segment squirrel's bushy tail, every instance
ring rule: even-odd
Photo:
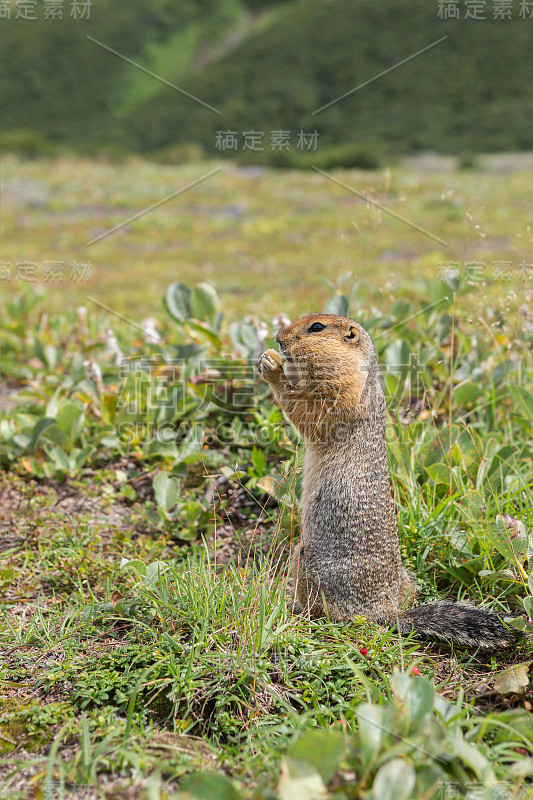
[[[498,615],[466,604],[458,603],[439,602],[425,605],[402,611],[396,623],[400,632],[407,633],[414,629],[418,632],[441,640],[454,642],[459,644],[489,648],[495,648],[508,646],[521,636],[520,631],[505,626]]]

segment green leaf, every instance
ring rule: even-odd
[[[59,406],[56,416],[56,421],[60,428],[68,432],[77,422],[84,412],[83,408],[73,402],[64,402]]]
[[[129,560],[123,558],[120,565],[121,569],[133,569],[136,573],[142,577],[146,577],[147,572],[146,565],[141,560],[137,559],[133,559]]]
[[[169,512],[175,505],[178,499],[179,495],[180,484],[177,478],[173,477],[168,471],[159,471],[153,480],[153,486],[156,502],[165,512]]]
[[[463,407],[470,403],[474,403],[479,396],[483,394],[483,393],[480,387],[472,383],[466,383],[456,387],[453,393],[453,398],[456,405]]]
[[[56,417],[57,426],[68,436],[71,447],[75,443],[80,436],[82,432],[85,419],[85,410],[74,402],[66,402],[59,407]]]
[[[533,421],[533,395],[521,386],[513,385],[509,385],[509,392],[527,418],[531,421]]]
[[[392,313],[393,317],[397,319],[401,318],[404,319],[411,314],[411,304],[404,299],[400,299],[395,302],[392,308]]]
[[[401,759],[393,759],[382,766],[378,771],[374,780],[372,790],[372,797],[376,800],[410,800],[413,796],[413,791],[416,781],[416,774],[413,768],[408,765]]]
[[[523,603],[524,607],[529,619],[533,619],[533,596],[529,595],[523,598]],[[530,589],[533,582],[533,573],[529,575],[529,579],[528,583],[530,584]]]
[[[186,361],[193,358],[203,351],[205,349],[203,347],[195,343],[188,343],[186,344],[181,344],[176,346],[175,350],[175,354],[177,359],[182,359]]]
[[[410,359],[411,351],[408,342],[402,339],[398,339],[387,346],[384,353],[384,363],[391,368],[392,373],[399,376],[410,366]]]
[[[432,798],[436,800],[442,792],[442,788],[449,775],[435,763],[421,765],[416,770],[416,783],[417,797]],[[445,795],[442,799],[445,800]]]
[[[50,371],[56,370],[59,352],[58,348],[51,344],[46,344],[43,349],[43,353],[44,359]]]
[[[18,447],[25,449],[29,447],[31,439],[30,435],[23,432],[13,435],[12,440]]]
[[[523,693],[529,684],[529,669],[533,661],[527,661],[519,664],[515,664],[505,669],[497,674],[494,684],[494,689],[501,695],[513,693],[518,694]]]
[[[495,549],[509,561],[513,563],[517,561],[521,563],[525,560],[528,547],[528,535],[526,530],[522,523],[514,519],[512,525],[505,522],[505,517],[498,515],[494,523],[488,526],[485,532],[487,538]]]
[[[407,674],[395,672],[391,680],[391,686],[396,696],[398,696],[403,703],[412,720],[418,721],[433,710],[434,694],[434,690],[432,684],[426,678],[420,677],[415,678]]]
[[[46,417],[53,417],[55,420],[61,399],[61,387],[59,387],[54,393],[50,399],[46,407],[45,414]]]
[[[436,712],[446,721],[450,719],[456,715],[456,709],[454,704],[443,697],[438,692],[434,692],[433,705],[435,713]]]
[[[250,358],[256,356],[258,344],[257,333],[257,329],[248,323],[244,322],[232,322],[229,327],[229,332],[232,344],[238,350],[239,354]]]
[[[518,617],[512,618],[506,617],[505,620],[506,624],[521,631],[525,631],[530,627],[528,623],[522,615]]]
[[[102,437],[99,443],[105,446],[103,447],[115,448],[119,447],[121,444],[120,440],[115,435],[109,434]]]
[[[511,459],[517,456],[517,448],[513,445],[503,445],[494,455],[487,472],[488,478],[492,477],[495,472],[501,473],[504,476],[510,472],[512,468]]]
[[[209,341],[217,350],[221,350],[222,344],[220,339],[216,332],[209,327],[206,323],[195,322],[189,319],[186,322],[187,327],[198,334],[199,334]]]
[[[242,800],[242,796],[229,779],[223,775],[213,772],[200,772],[188,775],[181,780],[180,787],[181,790],[178,796],[185,798],[191,798],[191,800]]]
[[[533,570],[533,528],[529,530],[528,537],[528,545],[526,555],[526,557],[531,564],[530,566]],[[533,593],[533,588],[530,587]]]
[[[39,420],[35,425],[31,433],[31,438],[29,443],[28,448],[34,452],[40,440],[45,431],[56,424],[56,420],[49,417],[46,417]]]
[[[336,293],[327,302],[324,309],[325,313],[343,316],[348,316],[349,306],[349,298],[345,295],[341,293]]]
[[[288,757],[281,761],[281,773],[277,791],[281,800],[318,800],[322,797],[326,797],[327,791],[321,776],[319,772],[307,761],[303,761]]]
[[[45,438],[54,443],[54,444],[67,449],[67,450],[71,450],[71,446],[68,434],[63,431],[56,423],[55,425],[48,427],[44,433]]]
[[[219,302],[218,295],[214,287],[207,283],[199,283],[192,291],[190,295],[190,304],[192,315],[199,319],[213,324],[215,319]]]
[[[191,292],[189,288],[180,282],[175,282],[167,288],[164,299],[164,305],[170,316],[178,322],[183,323],[187,317],[191,316],[191,311],[190,298]]]
[[[185,441],[178,449],[180,460],[186,463],[195,463],[204,457],[204,453],[202,447],[202,441],[193,439],[189,441]]]
[[[47,448],[46,451],[48,456],[54,463],[57,469],[68,472],[72,471],[71,470],[71,466],[67,455],[61,448],[57,447],[53,447],[51,448]]]
[[[480,570],[478,573],[479,576],[485,577],[501,578],[499,579],[517,582],[519,581],[513,571],[508,569],[504,569],[500,570]]]
[[[437,485],[439,484],[450,485],[450,467],[441,463],[434,463],[426,467],[426,471],[429,478]]]
[[[156,583],[159,577],[170,568],[170,564],[166,562],[160,561],[154,561],[147,565],[146,570],[146,580],[152,583]]]
[[[344,736],[339,732],[331,730],[310,730],[303,734],[293,745],[289,751],[289,756],[300,761],[309,761],[318,771],[325,783],[329,782],[338,769],[344,754],[345,748]]]
[[[358,723],[360,738],[360,750],[363,763],[367,766],[379,752],[383,741],[385,711],[383,707],[372,703],[363,703],[357,709],[356,714]]]
[[[272,496],[277,499],[278,495],[278,489],[280,484],[280,480],[278,477],[277,479],[272,476],[268,475],[262,477],[257,481],[256,486],[262,491]],[[235,471],[231,470],[231,475],[228,475],[228,477],[232,477]]]
[[[197,519],[200,515],[207,515],[211,514],[210,508],[206,508],[200,501],[194,500],[190,500],[181,504],[180,505],[180,516],[184,515],[190,521]]]
[[[119,398],[115,395],[107,394],[103,394],[100,399],[100,404],[102,415],[102,420],[104,424],[111,425],[115,418]]]
[[[447,741],[448,747],[450,752],[462,760],[466,765],[472,769],[480,781],[484,782],[488,785],[495,783],[495,775],[490,763],[476,746],[468,744],[462,737],[458,730],[455,737],[450,736]]]
[[[262,450],[254,446],[252,449],[251,459],[256,475],[263,476],[268,469],[268,465],[266,457]]]

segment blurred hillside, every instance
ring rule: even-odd
[[[532,149],[533,65],[530,55],[533,38],[533,19],[522,17],[518,0],[513,3],[512,18],[494,18],[496,3],[477,4],[485,7],[485,20],[465,19],[465,2],[456,3],[461,19],[439,20],[438,7],[454,5],[426,0],[295,0],[280,3],[264,0],[154,0],[149,4],[136,0],[100,0],[92,3],[89,19],[71,17],[71,0],[65,0],[63,19],[47,19],[38,4],[34,20],[16,18],[14,3],[10,19],[1,18],[0,148],[20,150],[28,155],[63,146],[79,152],[140,152],[157,158],[178,161],[193,157],[223,155],[215,146],[217,131],[265,131],[264,151],[228,151],[232,157],[292,166],[306,165],[311,157],[320,166],[375,166],[383,154],[402,154],[431,149],[446,153],[458,153]],[[271,130],[319,132],[318,155],[282,150],[274,153],[268,144]],[[312,112],[445,36],[446,40],[320,113]],[[129,58],[223,113],[219,115],[119,57]],[[117,53],[112,53],[86,37],[91,37]]]

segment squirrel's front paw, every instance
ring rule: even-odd
[[[283,373],[283,365],[286,360],[285,356],[273,349],[269,349],[261,355],[258,361],[258,370],[260,374],[268,380],[276,377]]]

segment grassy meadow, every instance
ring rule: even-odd
[[[455,160],[427,155],[374,172],[335,169],[332,180],[318,172],[277,170],[204,161],[176,167],[130,158],[118,163],[77,158],[25,161],[6,155],[1,159],[0,312],[0,693],[0,791],[12,798],[133,798],[141,800],[311,800],[315,798],[395,800],[467,797],[533,797],[533,704],[530,673],[533,647],[528,636],[506,652],[475,651],[404,636],[356,618],[350,625],[308,620],[290,614],[289,550],[299,539],[298,496],[303,446],[254,372],[258,353],[274,344],[275,318],[322,310],[353,315],[372,333],[382,366],[389,411],[387,437],[403,559],[418,580],[419,600],[460,599],[491,608],[527,634],[533,633],[533,260],[532,256],[533,160],[527,155],[487,156],[458,170]],[[161,203],[218,168],[217,173]]]
[[[37,263],[36,277],[48,287],[47,306],[54,311],[85,303],[87,293],[121,313],[155,315],[159,310],[162,295],[170,283],[208,281],[218,289],[225,309],[234,317],[275,315],[282,310],[293,318],[309,309],[320,307],[327,297],[322,279],[333,280],[350,270],[355,282],[363,281],[364,293],[386,311],[399,297],[423,295],[426,283],[439,278],[441,262],[485,262],[487,283],[493,286],[493,261],[512,261],[516,280],[496,281],[496,295],[503,299],[502,286],[518,294],[533,285],[518,276],[520,262],[531,260],[531,172],[533,160],[525,154],[514,156],[496,155],[478,159],[487,169],[460,172],[453,169],[454,159],[430,157],[376,172],[335,169],[334,177],[445,242],[446,246],[402,222],[312,170],[286,171],[204,162],[178,167],[132,159],[120,164],[78,159],[22,162],[4,155],[2,159],[2,228],[0,260],[12,264],[11,282],[1,281],[0,286],[8,295],[16,290],[15,264],[26,261]],[[217,173],[87,248],[89,242],[218,168]],[[91,263],[89,283],[69,279],[71,262]],[[45,281],[44,262],[64,263],[63,279]],[[479,299],[478,283],[468,295]]]

